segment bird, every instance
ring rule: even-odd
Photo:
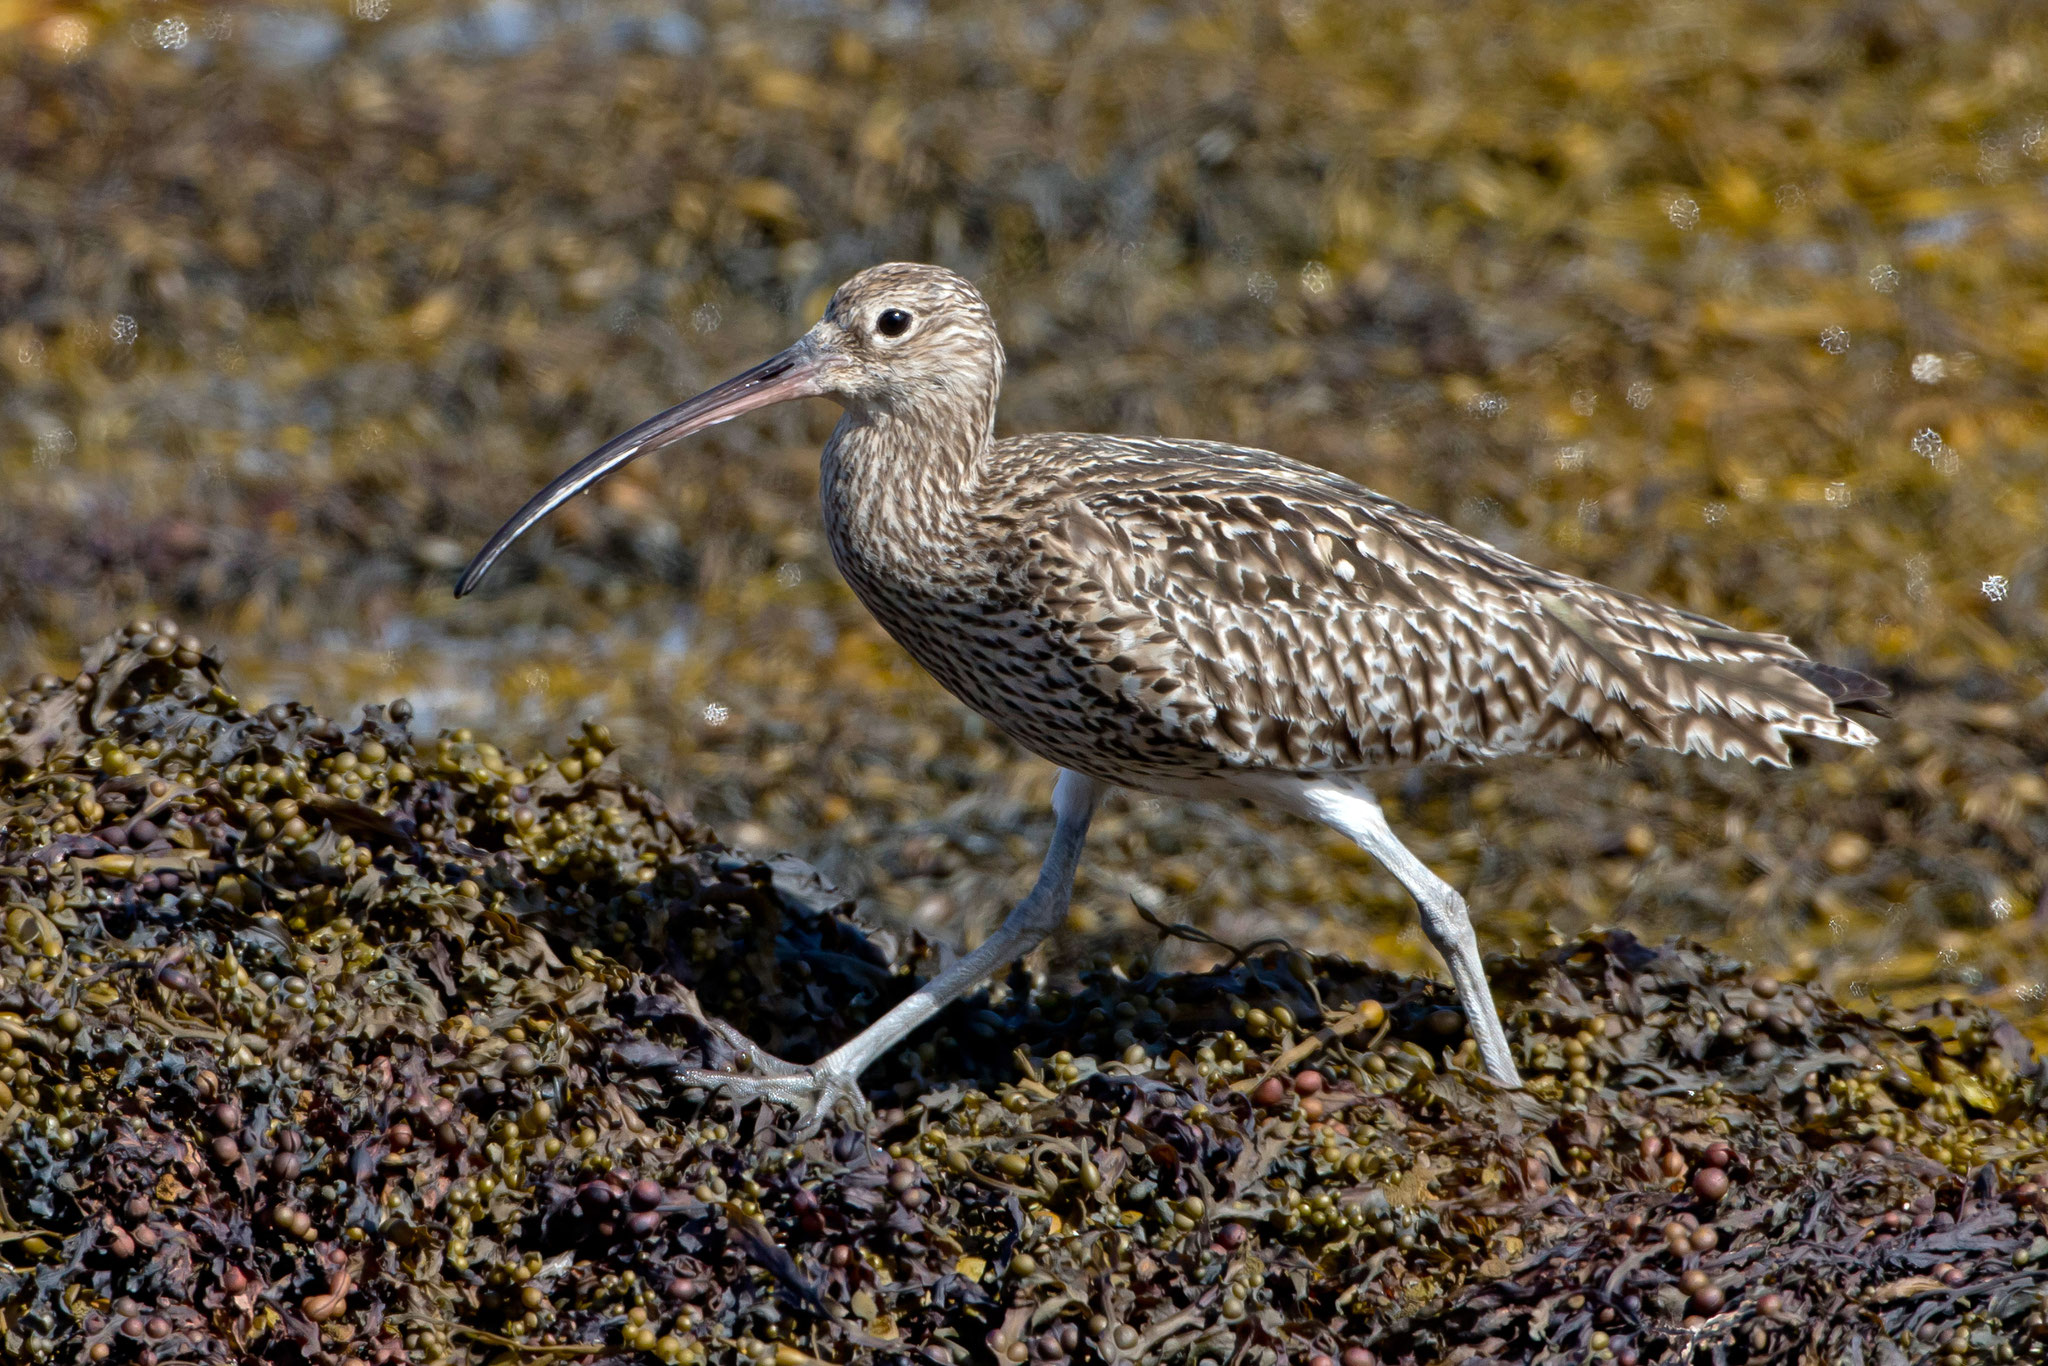
[[[645,453],[767,405],[820,396],[843,409],[820,459],[820,497],[831,553],[845,581],[888,633],[952,695],[1059,769],[1052,796],[1054,830],[1033,887],[990,935],[849,1041],[810,1065],[778,1059],[721,1024],[743,1070],[681,1072],[681,1083],[789,1106],[813,1130],[827,1112],[866,1116],[862,1071],[949,1004],[1064,924],[1091,816],[1112,787],[1175,798],[1237,798],[1320,822],[1352,840],[1404,885],[1449,973],[1484,1072],[1500,1087],[1520,1087],[1515,1057],[1492,996],[1466,900],[1398,839],[1369,783],[1377,770],[1477,764],[1518,755],[1618,757],[1638,747],[1786,767],[1790,735],[1865,747],[1877,738],[1849,712],[1884,714],[1885,685],[1854,670],[1813,661],[1782,635],[1752,632],[1529,562],[1332,472],[1273,453],[1203,440],[1069,433],[994,435],[1005,356],[989,305],[970,281],[940,266],[890,262],[858,272],[835,291],[821,319],[784,352],[614,438],[545,486],[484,545],[456,584],[467,595],[514,540],[556,508]]]

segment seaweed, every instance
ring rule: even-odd
[[[1249,945],[1203,973],[1102,969],[1060,986],[1018,970],[950,1011],[866,1078],[877,1124],[793,1142],[773,1109],[739,1111],[671,1076],[732,1061],[706,1019],[724,1019],[792,1058],[814,1057],[888,1009],[936,959],[930,944],[864,926],[811,868],[739,854],[627,775],[604,727],[587,724],[559,754],[516,759],[468,731],[416,736],[406,701],[367,707],[351,729],[295,704],[242,708],[213,653],[173,623],[139,621],[91,649],[75,678],[40,677],[6,701],[0,849],[0,1316],[9,1358],[28,1361],[559,1361],[1335,1363],[1517,1361],[2031,1360],[2047,1341],[2043,1064],[2015,1027],[1967,1004],[1860,1012],[1691,944],[1652,948],[1616,931],[1492,967],[1529,1086],[1506,1093],[1470,1067],[1464,1022],[1445,987],[1272,943]]]

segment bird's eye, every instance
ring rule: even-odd
[[[897,308],[889,308],[882,311],[877,317],[875,325],[877,332],[885,337],[895,338],[903,336],[911,326],[912,317],[907,311]]]

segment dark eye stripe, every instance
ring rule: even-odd
[[[885,337],[900,337],[910,328],[912,317],[907,311],[896,308],[882,310],[876,321],[876,330]]]

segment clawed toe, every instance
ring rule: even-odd
[[[837,1112],[864,1132],[871,1124],[872,1114],[858,1083],[858,1074],[831,1065],[831,1058],[808,1066],[790,1063],[762,1049],[733,1026],[704,1013],[693,992],[684,987],[677,992],[684,1011],[731,1056],[736,1071],[689,1069],[675,1075],[684,1086],[703,1087],[743,1105],[756,1100],[786,1105],[798,1113],[797,1140],[816,1135],[828,1115]],[[718,1049],[714,1048],[712,1061],[717,1061]]]
[[[855,1077],[846,1076],[819,1063],[804,1068],[753,1050],[749,1056],[760,1072],[732,1073],[693,1069],[677,1074],[683,1085],[703,1087],[742,1105],[758,1100],[784,1105],[796,1112],[797,1123],[792,1135],[798,1142],[818,1134],[830,1114],[838,1113],[851,1125],[865,1133],[872,1123],[872,1113]]]

